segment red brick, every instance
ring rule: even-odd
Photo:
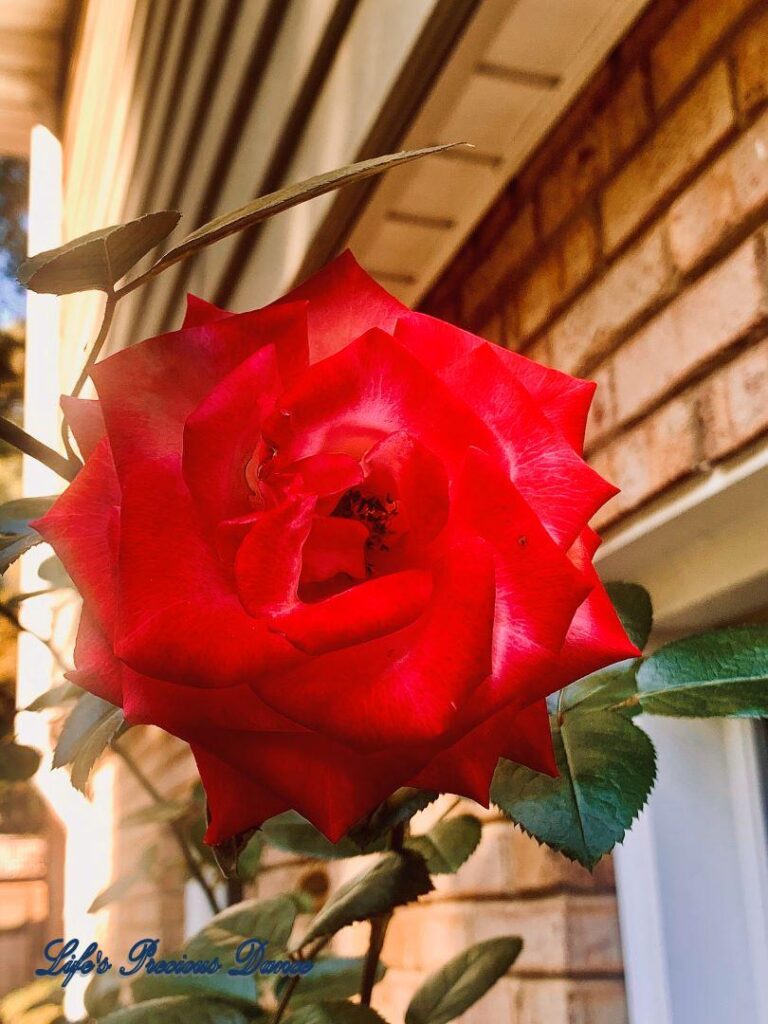
[[[750,111],[759,104],[768,100],[768,10],[761,17],[754,20],[741,35],[735,46],[736,79],[736,92],[739,108],[743,111]]]
[[[576,301],[550,331],[550,342],[553,365],[568,372],[582,372],[585,366],[607,352],[620,332],[668,291],[671,285],[671,269],[665,253],[662,228],[655,228],[640,240],[638,244],[610,268],[608,272]]]
[[[494,343],[501,345],[505,345],[505,340],[504,325],[502,315],[497,313],[490,317],[478,330],[478,334],[483,338]]]
[[[614,891],[613,865],[609,857],[603,858],[592,873],[549,848],[540,845],[505,819],[484,823],[481,845],[468,861],[455,873],[435,877],[436,891],[424,901],[444,901],[447,897],[480,898],[543,895],[564,891]]]
[[[609,103],[603,115],[606,120],[613,157],[615,162],[637,143],[648,130],[651,124],[651,114],[648,100],[645,74],[642,68],[636,68],[627,77],[617,91],[615,96]]]
[[[701,176],[671,207],[668,219],[671,251],[676,262],[686,272],[720,243],[719,242],[768,201],[768,111],[738,142],[710,167]]]
[[[609,464],[611,468],[610,480],[622,490],[612,505],[612,519],[635,508],[694,470],[698,463],[698,437],[694,410],[689,399],[682,396],[666,405],[631,430],[616,437],[598,457],[591,460],[592,464]]]
[[[505,347],[515,351],[520,348],[521,342],[519,324],[519,314],[516,296],[513,296],[503,304],[501,312],[504,343]]]
[[[503,935],[520,934],[525,945],[516,967],[523,971],[578,974],[601,972],[622,972],[622,959],[615,898],[613,894],[567,894],[521,900],[483,899],[481,914],[473,901],[443,901],[403,907],[395,913],[387,935],[383,960],[394,968],[432,970],[474,943]],[[352,933],[336,944],[336,951],[342,955],[355,955],[357,937]]]
[[[616,483],[616,473],[613,463],[612,447],[608,445],[590,454],[588,460],[593,469],[606,480],[612,483]],[[621,510],[617,496],[607,502],[592,518],[590,525],[599,532],[620,515]]]
[[[584,214],[571,223],[564,233],[562,241],[562,284],[564,294],[569,295],[577,288],[592,274],[600,255],[600,246],[597,229],[593,218]]]
[[[531,346],[525,349],[524,353],[527,358],[546,366],[552,366],[551,348],[548,335],[540,338]]]
[[[551,315],[561,295],[561,273],[560,254],[558,250],[551,250],[521,282],[518,300],[521,336],[524,340],[532,335]]]
[[[497,1024],[512,1022],[516,1024],[627,1024],[628,1020],[623,980],[619,979],[585,979],[505,978],[498,984],[509,990],[511,1009],[506,1016],[490,1017],[466,1017],[466,1024],[485,1024],[492,1020]],[[460,1020],[465,1024],[465,1017]]]
[[[469,275],[463,289],[462,312],[465,320],[472,321],[478,311],[489,299],[504,279],[520,266],[533,247],[535,239],[533,212],[532,204],[528,204],[520,212],[504,232],[499,240],[473,273]]]
[[[679,386],[709,360],[735,342],[764,317],[766,306],[754,240],[750,240],[686,291],[615,354],[613,364],[618,422],[634,418],[673,389]]]
[[[616,416],[613,374],[613,360],[609,360],[589,376],[598,384],[590,411],[587,427],[585,447],[589,449],[603,437],[612,430],[616,422]]]
[[[611,127],[607,119],[598,118],[589,123],[565,150],[553,170],[543,181],[540,188],[540,203],[542,227],[545,234],[553,232],[582,199],[600,183],[610,170],[612,163]]]
[[[703,385],[700,400],[700,414],[704,432],[704,455],[712,460],[719,459],[746,444],[768,428],[768,338],[740,356]]]
[[[667,197],[686,175],[694,170],[706,157],[711,150],[730,130],[734,122],[726,66],[721,62],[698,84],[696,88],[670,116],[637,155],[606,188],[602,202],[605,242],[609,252],[621,244],[640,224],[657,204]]]
[[[694,0],[686,6],[651,52],[651,72],[655,98],[659,106],[665,104],[684,82],[689,79],[720,39],[750,7],[754,5],[755,0]]]

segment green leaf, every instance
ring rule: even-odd
[[[232,965],[231,957],[221,971],[208,975],[198,974],[178,975],[140,974],[131,982],[131,991],[134,1001],[142,1003],[166,997],[177,996],[194,996],[198,998],[207,998],[220,999],[252,1007],[256,1001],[258,993],[258,981],[255,975],[230,976],[227,972],[227,968]],[[179,955],[170,955],[166,959],[179,959]],[[213,959],[214,954],[209,957],[199,957],[196,959]]]
[[[358,846],[361,853],[370,853],[386,848],[388,835],[392,828],[409,820],[417,813],[436,800],[439,794],[434,791],[417,789],[410,787],[401,787],[392,796],[377,807],[368,817],[349,830],[348,836]]]
[[[446,964],[424,982],[414,995],[406,1011],[405,1024],[445,1024],[459,1016],[482,997],[510,968],[524,945],[519,937],[503,937],[482,942],[467,949]]]
[[[424,859],[414,851],[405,849],[402,853],[392,852],[383,855],[375,865],[351,880],[334,893],[312,922],[307,933],[301,941],[301,946],[321,936],[332,934],[355,921],[368,919],[414,900],[434,889]]]
[[[43,538],[30,526],[30,522],[45,514],[54,502],[57,496],[19,498],[0,505],[0,573],[4,573],[14,561],[31,548],[42,542]]]
[[[28,533],[9,535],[4,534],[0,535],[0,574],[5,573],[10,566],[22,555],[33,547],[43,542],[42,536],[35,531],[30,529]]]
[[[590,869],[619,842],[647,800],[655,779],[655,752],[649,737],[624,716],[607,710],[587,714],[575,712],[566,715],[561,726],[553,722],[553,740],[560,776],[554,779],[503,759],[499,763],[491,786],[491,799],[509,817],[537,839]]]
[[[190,958],[209,958],[213,955],[221,956],[234,950],[244,939],[254,937],[268,942],[272,953],[285,948],[293,928],[297,912],[297,902],[289,895],[282,895],[268,900],[246,900],[229,907],[212,918],[204,928],[189,940],[184,949]]]
[[[348,1002],[323,1002],[299,1007],[286,1019],[286,1024],[386,1024],[383,1018],[375,1011],[369,1007]]]
[[[322,859],[341,859],[360,855],[363,851],[352,841],[346,837],[334,844],[305,819],[295,811],[288,811],[267,820],[261,827],[261,832],[267,841],[278,849],[304,856]]]
[[[411,836],[406,843],[407,847],[415,850],[422,855],[431,874],[452,873],[458,870],[474,851],[480,842],[482,827],[480,820],[473,815],[466,814],[441,821],[425,835]]]
[[[326,957],[315,960],[314,966],[310,972],[303,977],[291,998],[291,1007],[320,1001],[343,1000],[359,994],[361,989],[365,957],[350,958]],[[282,976],[276,985],[275,994],[278,1001],[290,979]],[[379,961],[376,971],[376,982],[380,981],[386,973],[386,966]]]
[[[89,1016],[96,1018],[104,1016],[118,1008],[121,983],[116,973],[109,972],[105,974],[94,974],[87,986],[84,993],[84,1005]]]
[[[458,144],[450,144],[380,156],[317,175],[302,182],[289,185],[279,190],[256,199],[235,210],[207,223],[188,236],[162,256],[148,273],[153,275],[185,258],[197,250],[235,233],[252,227],[262,221],[299,204],[340,188],[363,180],[405,163],[453,148]]]
[[[50,583],[54,589],[76,589],[74,583],[61,562],[57,556],[53,555],[43,561],[38,567],[37,572],[40,579]]]
[[[144,256],[173,231],[181,215],[174,211],[162,211],[148,214],[129,222],[100,229],[74,239],[59,247],[35,255],[24,261],[17,270],[17,277],[21,284],[35,292],[61,295],[90,290],[108,291]]]
[[[250,829],[229,838],[218,844],[208,847],[221,873],[227,878],[241,878],[239,865],[240,859],[256,833],[257,829]],[[207,802],[203,806],[207,807]]]
[[[137,1005],[117,1010],[102,1019],[98,1024],[245,1024],[258,1018],[253,1011],[247,1014],[239,1008],[222,1000],[209,999],[192,996],[174,996],[143,1002]]]
[[[647,643],[652,628],[653,620],[652,602],[649,594],[641,585],[624,582],[610,582],[606,584],[607,592],[632,643],[642,651]]]
[[[51,496],[27,497],[6,502],[0,505],[0,533],[7,535],[22,535],[28,533],[30,529],[29,525],[30,521],[38,519],[46,513],[57,499],[56,495]]]
[[[119,877],[96,896],[88,908],[88,913],[95,913],[112,903],[119,901],[127,895],[138,882],[146,878],[153,868],[157,854],[157,847],[154,845],[147,848],[142,854],[134,870]]]
[[[13,741],[0,742],[0,782],[14,782],[25,781],[33,776],[40,764],[41,756],[39,752],[31,747],[18,744]]]
[[[691,717],[768,717],[768,629],[764,625],[727,629],[685,638],[665,645],[644,661],[637,674],[639,699],[643,710],[656,715]]]
[[[244,881],[250,881],[254,879],[261,869],[261,863],[265,840],[261,832],[256,832],[251,838],[239,856],[237,867],[238,877]]]
[[[64,706],[80,699],[84,692],[79,686],[65,681],[47,690],[30,703],[24,710],[36,712],[51,708]]]
[[[84,793],[92,767],[111,741],[123,727],[125,720],[121,709],[89,693],[85,693],[77,703],[65,722],[54,752],[53,768],[72,763],[71,778],[73,786]]]
[[[96,896],[88,908],[88,913],[96,913],[105,907],[124,898],[141,879],[141,874],[137,872],[131,872],[119,877]]]
[[[641,659],[628,659],[598,671],[576,681],[565,688],[560,706],[563,713],[578,709],[579,712],[613,709],[624,701],[630,700],[637,696],[636,673]],[[622,713],[627,714],[631,717],[640,712],[639,706],[621,708]],[[553,713],[557,712],[557,700],[550,705]]]

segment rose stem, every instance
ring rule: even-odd
[[[242,901],[244,896],[242,879],[236,877],[227,877],[227,906],[231,906]]]
[[[197,862],[190,849],[182,829],[176,821],[169,821],[168,825],[182,853],[186,865],[190,874],[200,885],[214,914],[219,913],[221,909],[218,904],[214,892],[206,880]],[[163,797],[144,773],[135,760],[119,742],[112,742],[112,748],[124,762],[126,766],[146,793],[157,803],[164,803]]]
[[[0,438],[27,455],[43,463],[60,476],[68,481],[72,481],[81,467],[79,460],[68,459],[63,456],[4,417],[0,417]]]
[[[291,998],[301,980],[302,975],[294,975],[287,984],[280,999],[273,1018],[271,1024],[278,1024],[283,1018]],[[331,941],[333,935],[327,935],[317,940],[315,944],[307,951],[306,959],[311,960]]]
[[[107,295],[101,325],[84,365],[71,393],[73,397],[78,397],[88,377],[90,370],[98,357],[108,334],[114,315],[119,296],[112,290]]]
[[[378,966],[388,927],[393,915],[391,911],[371,919],[371,924],[369,944],[364,965],[361,987],[361,1005],[370,1006]],[[389,846],[392,851],[399,852],[403,851],[406,827],[405,822],[394,826],[390,834]]]
[[[100,327],[98,332],[78,378],[71,393],[72,397],[78,397],[84,386],[90,371],[98,356],[106,340],[113,319],[119,296],[112,289],[107,294]],[[70,438],[68,422],[64,416],[61,429],[61,436],[66,450],[70,458],[75,457]]]

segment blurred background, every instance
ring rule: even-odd
[[[542,362],[600,383],[586,444],[591,464],[623,489],[594,523],[604,536],[599,565],[604,578],[640,581],[655,599],[657,642],[698,627],[768,619],[768,336],[768,10],[761,0],[0,0],[0,410],[56,447],[58,394],[72,388],[101,314],[98,295],[24,298],[11,276],[27,245],[32,253],[105,225],[168,207],[184,213],[178,236],[264,192],[333,167],[401,148],[465,140],[473,144],[308,203],[180,265],[122,303],[110,345],[120,347],[179,324],[187,291],[238,310],[266,303],[348,245],[374,278],[405,301]],[[486,811],[482,844],[464,868],[419,905],[398,912],[383,954],[390,967],[373,1004],[396,1021],[422,975],[470,943],[499,934],[520,933],[526,946],[512,973],[462,1019],[467,1024],[763,1024],[768,1021],[768,874],[765,726],[741,721],[680,722],[658,719],[646,724],[659,750],[660,784],[629,840],[590,876]],[[149,797],[126,760],[104,758],[88,802],[48,762],[62,709],[17,713],[58,681],[68,660],[77,600],[42,546],[8,576],[0,610],[0,728],[45,754],[34,780],[0,783],[0,995],[30,982],[45,940],[61,935],[98,938],[109,953],[151,934],[170,951],[211,914],[204,894],[180,858],[168,821],[194,832],[200,819],[185,746],[149,728],[129,732],[125,748],[156,782],[166,810],[148,812]],[[296,883],[318,904],[349,866],[300,859],[265,851],[249,890],[267,894]],[[4,448],[0,450],[0,498],[54,492],[61,481]],[[354,928],[344,943],[359,950]]]

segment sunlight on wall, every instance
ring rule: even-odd
[[[64,876],[64,937],[78,937],[84,945],[97,938],[98,918],[86,912],[95,895],[109,883],[112,867],[112,842],[114,769],[107,763],[93,779],[93,799],[89,801],[72,787],[65,770],[51,771],[50,713],[20,713],[16,719],[18,739],[43,751],[43,760],[34,782],[63,824],[66,837],[66,856]],[[55,296],[28,294],[24,428],[51,446],[60,449],[58,405],[60,386],[58,375],[59,301]],[[29,252],[34,253],[61,244],[62,202],[62,160],[60,143],[45,127],[37,126],[32,132],[30,172]],[[42,637],[50,637],[68,660],[79,605],[69,591],[25,600],[20,614],[23,625]],[[62,678],[60,669],[48,648],[28,632],[19,639],[17,705],[23,707]],[[30,458],[23,459],[23,494],[42,495],[60,491],[63,481],[50,470]],[[36,569],[51,554],[48,547],[40,544],[22,558],[20,587],[23,592],[38,590],[41,585]],[[87,979],[77,978],[67,987],[66,1010],[74,1018],[83,1014],[82,995]]]

